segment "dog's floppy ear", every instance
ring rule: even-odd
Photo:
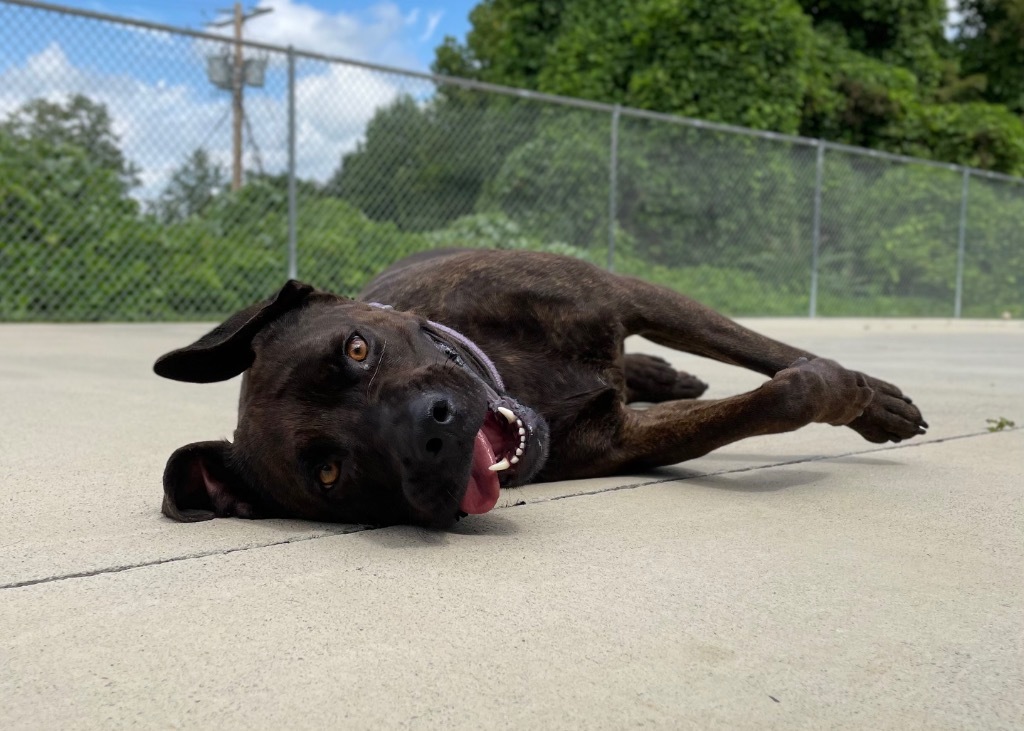
[[[197,522],[219,517],[236,516],[246,518],[257,518],[254,507],[253,492],[230,465],[231,444],[225,440],[193,443],[179,448],[169,458],[163,475],[164,493],[162,508],[164,515],[181,522]]]
[[[314,290],[313,286],[290,279],[275,296],[237,312],[220,325],[191,345],[168,353],[159,358],[154,365],[154,370],[158,375],[175,380],[197,383],[207,383],[227,380],[241,373],[251,365],[255,357],[251,347],[252,340],[261,329],[283,314],[302,305]]]

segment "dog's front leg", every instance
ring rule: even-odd
[[[628,333],[641,335],[659,344],[746,368],[770,376],[775,376],[802,357],[812,363],[816,358],[813,354],[759,334],[695,301],[670,290],[635,279],[619,278],[617,294],[620,298],[623,325]],[[925,432],[927,425],[919,410],[897,386],[877,378],[857,373],[875,393],[875,398],[858,418],[846,423],[868,441],[879,443],[890,441],[897,442]]]
[[[623,406],[620,436],[614,448],[608,452],[608,471],[636,470],[672,464],[702,456],[727,444],[752,436],[791,431],[813,422],[845,426],[860,417],[876,395],[862,374],[844,368],[834,361],[819,359],[801,359],[753,391],[727,399],[708,401],[676,401],[657,404],[645,410],[634,410]]]

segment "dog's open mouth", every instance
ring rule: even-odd
[[[494,507],[500,495],[500,475],[515,470],[527,447],[527,428],[523,421],[511,409],[500,405],[494,410],[488,410],[481,428],[475,438],[471,472],[465,493],[460,504],[460,509],[467,514],[484,514]]]

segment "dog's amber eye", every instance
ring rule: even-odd
[[[358,362],[365,360],[368,355],[369,349],[368,345],[364,339],[357,335],[353,335],[346,344],[346,353],[348,357]]]
[[[340,468],[337,462],[332,462],[322,464],[318,470],[318,478],[323,487],[332,487],[337,481],[340,475]]]

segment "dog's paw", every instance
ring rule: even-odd
[[[864,377],[875,393],[875,397],[861,416],[850,422],[848,426],[857,432],[865,439],[873,443],[898,442],[925,433],[928,426],[917,406],[894,385],[866,375]]]
[[[875,393],[864,374],[846,369],[834,361],[822,358],[809,359],[801,357],[787,368],[777,373],[770,383],[778,395],[779,401],[778,411],[795,425],[817,422],[838,426],[849,424],[862,416],[875,397]]]
[[[676,370],[666,361],[660,357],[643,354],[629,354],[624,357],[624,367],[628,401],[656,403],[672,400],[697,398],[705,392],[708,386],[698,378],[690,374]]]
[[[697,377],[691,374],[677,370],[677,376],[672,389],[673,395],[673,399],[695,399],[701,396],[708,388],[708,384]]]

